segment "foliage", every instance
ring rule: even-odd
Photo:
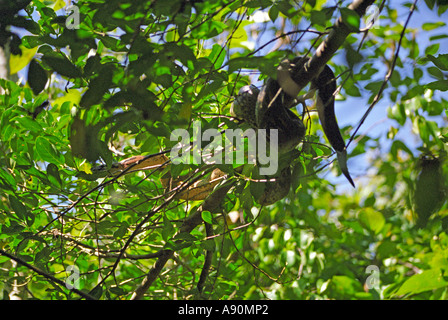
[[[238,128],[239,124],[228,116],[233,97],[243,85],[260,82],[275,73],[278,63],[292,52],[296,55],[314,51],[340,15],[355,30],[365,27],[347,7],[349,2],[269,0],[255,1],[153,1],[81,0],[74,4],[79,11],[79,28],[73,27],[72,12],[61,9],[61,1],[33,1],[21,14],[20,27],[22,56],[13,57],[16,64],[29,65],[26,84],[1,79],[0,148],[0,249],[43,271],[39,274],[0,253],[0,287],[5,300],[17,286],[23,299],[77,299],[80,295],[54,282],[47,274],[63,281],[73,279],[69,266],[76,266],[80,276],[77,288],[100,299],[129,299],[166,250],[175,252],[146,293],[147,299],[445,299],[447,294],[448,250],[446,189],[448,176],[446,157],[448,138],[446,101],[448,58],[439,45],[448,35],[442,20],[403,30],[401,19],[413,11],[408,4],[386,3],[382,9],[380,21],[366,32],[352,33],[330,64],[342,88],[337,102],[364,98],[366,107],[354,103],[352,108],[374,107],[387,73],[391,72],[379,103],[388,103],[388,128],[375,135],[362,122],[356,135],[351,137],[360,119],[342,129],[345,140],[350,142],[349,156],[358,187],[349,191],[330,177],[339,173],[314,113],[304,114],[308,133],[293,162],[293,188],[286,198],[269,207],[260,207],[252,198],[249,177],[235,173],[233,166],[222,166],[236,184],[216,212],[202,211],[202,219],[213,228],[211,232],[203,223],[189,233],[179,231],[184,219],[196,211],[202,203],[168,199],[159,180],[170,169],[172,175],[192,172],[202,165],[178,165],[162,171],[135,172],[119,178],[98,178],[91,168],[102,160],[109,168],[113,162],[135,155],[152,154],[172,148],[177,141],[170,141],[170,133],[181,127],[192,131],[191,122],[199,119],[203,128]],[[419,2],[419,8],[432,9],[435,16],[444,14],[446,8],[431,1]],[[208,258],[206,253],[212,253],[211,266],[202,290],[197,287]],[[417,42],[421,36],[429,35],[425,44]],[[379,273],[369,273],[369,266],[376,266]]]

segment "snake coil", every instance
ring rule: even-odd
[[[230,111],[231,115],[243,120],[256,129],[278,129],[278,151],[280,155],[293,150],[303,139],[306,129],[301,119],[289,109],[298,103],[295,98],[299,93],[299,86],[292,80],[291,73],[303,66],[309,58],[297,57],[292,60],[281,61],[276,80],[269,78],[261,91],[254,85],[245,86],[241,88],[232,105]],[[318,76],[311,83],[311,89],[318,89],[316,103],[320,121],[324,132],[331,145],[336,151],[341,170],[353,186],[355,186],[348,172],[346,148],[335,117],[334,108],[334,94],[336,90],[336,83],[334,74],[329,67],[325,66]],[[263,205],[270,205],[285,197],[289,193],[291,182],[291,169],[289,163],[282,163],[274,176],[262,176],[259,172],[259,167],[255,166],[252,173],[251,192],[257,202]],[[135,156],[114,164],[108,172],[112,175],[150,169],[164,169],[168,164],[169,160],[164,154],[152,156]],[[176,198],[188,200],[205,200],[215,186],[228,176],[217,167],[209,175],[176,194]],[[185,177],[171,177],[169,171],[161,180],[162,184],[166,191],[175,190],[183,184]],[[92,168],[94,172],[107,172],[105,165]],[[270,137],[267,133],[268,142]]]
[[[295,148],[303,139],[306,130],[302,120],[289,109],[298,103],[295,98],[299,93],[300,89],[292,78],[292,73],[303,68],[309,58],[300,56],[290,60],[283,60],[278,68],[277,81],[269,77],[261,91],[253,85],[244,86],[240,90],[231,108],[231,115],[244,120],[253,128],[278,129],[278,149],[280,154],[285,153]],[[331,68],[325,65],[320,74],[311,81],[311,90],[317,89],[316,104],[320,121],[325,135],[336,152],[341,171],[353,187],[354,183],[348,171],[346,147],[337,123],[334,110],[334,96],[336,89],[336,83],[335,76]],[[271,184],[269,188],[271,193],[277,193],[279,197],[271,196],[266,196],[271,202],[285,196],[290,184],[290,175],[284,173],[290,168],[282,168],[282,172],[276,175],[279,179],[277,183]]]

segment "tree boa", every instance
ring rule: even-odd
[[[261,91],[253,85],[244,86],[240,90],[231,109],[231,114],[246,121],[254,128],[273,129],[278,129],[279,152],[284,153],[294,149],[302,140],[305,134],[305,127],[301,119],[289,109],[297,104],[296,98],[300,90],[290,75],[293,71],[304,67],[309,58],[300,56],[290,60],[281,61],[277,74],[277,80],[269,78]],[[316,104],[319,118],[325,135],[336,152],[340,168],[342,172],[353,187],[354,183],[347,168],[347,154],[345,144],[339,129],[334,110],[336,83],[335,74],[326,64],[319,75],[312,80],[310,90],[317,90]]]
[[[269,78],[261,91],[255,85],[248,85],[241,88],[232,105],[230,111],[231,115],[246,122],[255,129],[274,129],[278,129],[278,150],[280,155],[293,150],[302,140],[305,135],[306,129],[301,119],[289,109],[298,103],[296,98],[300,91],[297,84],[291,79],[291,72],[299,66],[303,67],[309,58],[297,57],[292,60],[284,60],[279,66],[276,80]],[[311,82],[310,91],[317,90],[316,104],[319,117],[325,135],[336,152],[341,170],[350,183],[354,185],[347,168],[347,157],[346,148],[335,117],[334,108],[334,96],[336,89],[336,81],[333,71],[326,65],[318,76]],[[282,165],[274,176],[260,176],[257,165],[252,172],[251,187],[252,194],[257,202],[263,205],[270,205],[285,197],[289,193],[291,182],[291,174],[290,163]],[[164,169],[170,161],[164,154],[152,156],[135,156],[112,165],[108,172],[112,175],[150,169]],[[228,176],[217,168],[210,173],[194,183],[180,190],[176,196],[180,199],[191,200],[203,200],[213,191],[214,187]],[[171,177],[169,171],[160,181],[167,192],[174,191],[184,183],[187,177]],[[104,165],[93,168],[94,172],[107,171]]]

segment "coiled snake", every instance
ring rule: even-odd
[[[242,87],[231,109],[231,114],[246,121],[255,128],[278,129],[279,153],[288,152],[297,146],[302,140],[305,134],[305,127],[301,119],[289,109],[298,103],[294,97],[298,95],[297,84],[292,80],[291,72],[305,65],[309,58],[299,56],[291,60],[283,60],[278,69],[277,80],[269,78],[261,91],[253,85]],[[335,117],[334,106],[336,86],[335,74],[326,64],[319,75],[312,80],[310,90],[317,90],[316,104],[319,117],[324,132],[329,142],[336,152],[341,171],[353,187],[354,183],[348,171],[346,148]]]
[[[289,109],[298,103],[294,96],[298,94],[297,84],[291,79],[291,73],[299,67],[304,66],[308,58],[299,56],[291,60],[283,60],[279,67],[276,80],[269,78],[261,91],[255,85],[247,85],[241,88],[232,105],[230,112],[232,116],[245,121],[252,127],[256,129],[266,129],[268,134],[270,129],[278,129],[278,150],[280,155],[291,151],[301,142],[305,135],[306,129],[301,119]],[[318,76],[312,80],[310,91],[317,90],[316,104],[320,121],[327,139],[336,152],[341,170],[350,183],[354,185],[347,168],[347,155],[344,141],[339,130],[334,111],[334,94],[336,90],[336,81],[333,71],[326,65]],[[280,167],[274,176],[261,176],[256,165],[252,173],[251,190],[256,201],[263,205],[270,205],[283,198],[289,193],[291,182],[291,171],[289,163]],[[108,172],[114,175],[124,172],[128,172],[165,167],[170,161],[164,154],[155,156],[135,156],[114,164]],[[177,198],[189,200],[204,200],[212,191],[215,186],[228,176],[217,167],[207,176],[177,194]],[[161,180],[163,187],[168,191],[172,190],[183,183],[183,177],[171,178],[168,173]],[[93,171],[101,171],[106,167],[98,166]]]

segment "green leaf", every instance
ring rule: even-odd
[[[269,9],[268,13],[269,17],[273,23],[274,22],[275,22],[279,15],[279,10],[277,6],[275,5],[274,5]]]
[[[80,107],[86,108],[96,104],[100,102],[105,94],[110,88],[112,84],[113,71],[112,67],[106,67],[99,70],[98,76],[91,81],[87,90],[82,97],[80,101]]]
[[[252,219],[253,217],[251,210],[254,205],[254,201],[252,197],[250,187],[245,187],[241,195],[240,201],[242,202],[242,206],[246,215],[247,216]]]
[[[6,171],[6,169],[2,168],[0,168],[0,188],[5,190],[14,190],[16,187],[16,181],[11,173]]]
[[[118,287],[112,287],[108,290],[112,293],[118,296],[121,296],[126,294],[128,292],[123,289]]]
[[[98,38],[101,39],[101,43],[105,45],[104,46],[114,51],[121,51],[125,50],[125,45],[120,40],[110,36],[104,36]]]
[[[430,75],[439,80],[444,80],[444,74],[439,68],[435,67],[428,67],[428,69],[427,70]]]
[[[35,263],[41,262],[39,263],[44,263],[48,262],[50,256],[52,251],[51,250],[49,247],[44,247],[44,248],[36,253],[34,261],[35,261]]]
[[[220,34],[224,31],[227,26],[226,24],[220,21],[207,21],[197,26],[199,27],[193,29],[191,33],[192,37],[196,39],[206,39],[211,38]]]
[[[111,228],[112,230],[115,226],[116,225],[112,222],[108,220],[107,220],[99,222],[96,226],[96,229],[101,233],[108,233]]]
[[[405,124],[407,118],[406,115],[405,105],[402,103],[398,103],[400,104],[396,104],[390,109],[388,109],[388,116],[393,119],[397,121],[400,125],[404,125],[404,122]]]
[[[48,81],[48,77],[46,72],[38,62],[34,59],[32,59],[29,65],[28,74],[27,79],[28,77],[28,83],[32,90],[35,95],[38,95],[45,87]]]
[[[208,58],[213,64],[215,68],[216,69],[220,69],[223,64],[225,58],[226,52],[225,48],[217,44],[216,44],[212,46],[212,51],[210,54]]]
[[[363,60],[363,56],[357,51],[352,48],[352,46],[346,46],[346,59],[349,66],[352,67],[357,64],[361,62]]]
[[[188,232],[183,232],[176,234],[173,238],[173,240],[180,240],[184,241],[191,242],[198,240],[197,238]]]
[[[246,68],[251,69],[255,69],[259,68],[261,64],[265,61],[265,57],[240,57],[238,58],[234,58],[229,61],[229,72],[233,72],[239,69]]]
[[[427,84],[425,87],[429,89],[434,90],[447,91],[448,89],[448,80],[439,80]]]
[[[417,82],[422,78],[423,74],[423,73],[422,69],[421,69],[417,67],[415,68],[414,68],[413,72],[414,78]]]
[[[444,180],[442,169],[442,160],[439,159],[423,158],[420,161],[419,166],[421,170],[415,183],[415,190],[413,199],[414,203],[415,212],[417,216],[417,225],[420,227],[424,227],[433,213],[437,211],[443,203],[446,198]]]
[[[88,58],[86,63],[84,67],[84,76],[89,77],[91,76],[100,68],[101,64],[101,58],[99,55],[95,55]]]
[[[125,236],[127,231],[127,229],[129,226],[129,225],[126,221],[122,222],[118,229],[113,233],[114,238],[121,238]]]
[[[190,247],[193,243],[194,242],[189,241],[177,242],[171,241],[169,241],[165,244],[164,249],[169,250],[177,251],[186,248]]]
[[[25,221],[28,214],[26,206],[17,198],[14,196],[9,196],[8,198],[12,209],[20,220]]]
[[[352,32],[356,32],[359,30],[360,24],[360,16],[354,11],[350,9],[346,8],[341,8],[341,13],[342,21]]]
[[[188,69],[194,69],[194,63],[196,62],[196,58],[194,53],[192,49],[189,47],[185,45],[181,45],[173,43],[167,43],[163,51],[163,54],[167,56],[172,56],[172,55],[176,57],[181,61],[184,66],[188,67]]]
[[[357,97],[362,97],[361,93],[357,86],[353,84],[352,85],[344,87],[345,93],[350,96]]]
[[[407,153],[412,157],[413,156],[413,152],[408,148],[406,144],[399,140],[394,140],[391,147],[391,154],[394,158],[395,159],[399,159],[397,158],[398,154],[398,151],[401,150]]]
[[[32,132],[38,133],[43,131],[43,127],[37,122],[30,117],[26,117],[20,116],[12,119],[12,120],[16,120],[22,127],[23,128],[25,128]]]
[[[62,164],[62,162],[58,153],[54,147],[50,142],[49,140],[44,137],[41,136],[36,139],[35,146],[35,151],[40,157],[43,161],[46,161],[50,163],[58,164]]]
[[[294,190],[294,191],[298,189],[301,183],[302,178],[304,175],[305,168],[302,162],[297,162],[294,167],[292,173],[291,180],[292,190]]]
[[[419,274],[416,274],[407,279],[400,288],[395,294],[395,295],[399,296],[411,294],[415,294],[448,286],[448,282],[444,278],[440,269],[428,269]]]
[[[49,163],[47,167],[47,177],[48,179],[51,183],[59,188],[63,187],[62,186],[62,182],[60,177],[58,168],[55,164],[51,163]]]
[[[385,220],[382,214],[382,213],[371,208],[365,208],[359,213],[358,217],[361,223],[367,228],[376,234],[380,232],[381,231],[385,224]]]
[[[280,12],[284,14],[286,17],[291,18],[297,13],[296,9],[287,1],[275,1]],[[266,0],[266,6],[271,2],[270,0]],[[260,2],[260,0],[257,1]]]
[[[5,225],[1,226],[1,230],[2,234],[18,234],[22,232],[25,228],[24,226],[13,220],[11,220],[10,223],[9,227]]]
[[[327,290],[333,292],[334,295],[339,298],[342,299],[349,297],[353,297],[357,293],[362,292],[362,287],[360,282],[356,280],[351,277],[344,275],[334,275],[331,279],[331,281],[328,286]]]
[[[436,29],[440,27],[442,27],[446,25],[444,22],[440,21],[436,22],[431,22],[423,23],[421,28],[423,29],[421,30],[430,31]]]
[[[427,124],[427,120],[423,117],[421,116],[417,116],[416,118],[415,116],[413,123],[413,127],[416,128],[418,133],[419,133],[420,137],[425,143],[429,143],[430,135],[430,128]]]
[[[438,43],[434,43],[436,44],[433,44],[429,46],[425,49],[425,54],[427,55],[431,55],[437,53],[439,50],[440,44]]]
[[[265,191],[266,187],[266,183],[265,182],[261,182],[251,181],[250,184],[250,192],[254,199],[260,199]],[[256,180],[265,179],[259,174],[257,166],[256,168],[255,166],[252,172],[252,179]]]
[[[214,240],[212,239],[210,239],[208,240],[202,241],[199,246],[205,250],[210,251],[215,251],[216,245]]]
[[[213,218],[211,213],[208,211],[203,211],[201,214],[202,219],[207,223],[212,224],[213,224],[212,218]]]
[[[272,4],[270,0],[248,0],[250,1],[246,1],[245,6],[248,8],[265,8]]]
[[[52,52],[50,53],[46,53],[41,59],[56,72],[63,76],[70,78],[78,78],[82,76],[82,73],[79,68],[74,65],[66,56],[61,53],[60,54]]]
[[[425,2],[428,7],[428,8],[432,10],[434,8],[435,2],[437,0],[425,0]]]
[[[441,114],[445,109],[445,108],[444,104],[434,100],[433,100],[429,102],[427,107],[426,110],[427,110],[429,115],[432,116],[440,116]]]
[[[164,241],[168,241],[172,236],[175,231],[173,224],[166,218],[164,218],[163,223],[162,233],[162,237]]]
[[[379,91],[383,83],[383,81],[376,81],[374,82],[370,82],[365,86],[365,90],[366,89],[370,91],[375,94],[377,94]]]
[[[94,288],[90,293],[90,295],[91,295],[96,298],[99,299],[101,298],[103,291],[102,287],[100,286],[98,286]]]
[[[440,54],[439,56],[435,57],[432,55],[428,55],[428,58],[440,69],[446,71],[448,71],[448,54]]]
[[[390,82],[393,87],[397,87],[401,85],[402,81],[400,78],[400,73],[396,70],[394,70],[390,78]]]
[[[317,25],[325,27],[328,20],[327,17],[326,12],[323,10],[319,11],[315,10],[313,10],[310,15],[310,18],[311,22],[313,25]]]

